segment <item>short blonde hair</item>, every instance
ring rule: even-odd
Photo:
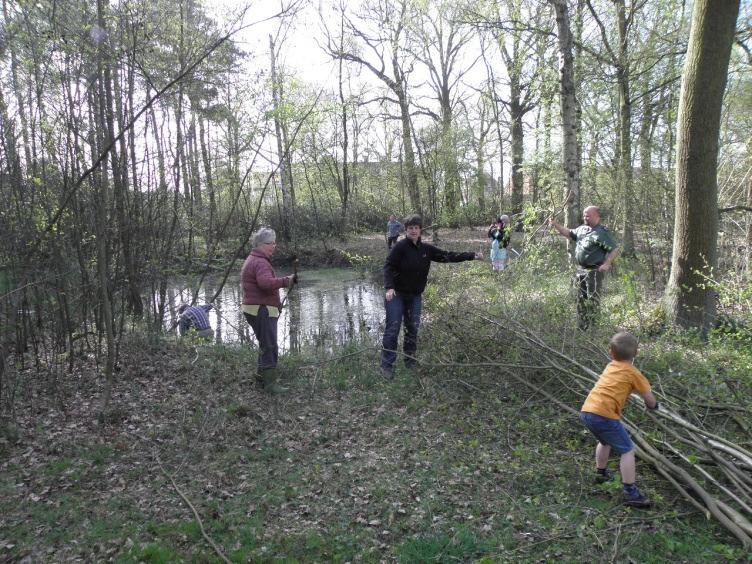
[[[270,228],[262,227],[253,235],[253,244],[254,248],[258,248],[261,244],[275,242],[276,240],[276,234],[274,230]]]
[[[629,332],[624,331],[620,331],[613,336],[608,344],[614,360],[627,361],[634,359],[637,353],[639,343],[637,338]]]

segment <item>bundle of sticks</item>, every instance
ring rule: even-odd
[[[646,411],[642,398],[634,393],[628,400],[644,409],[631,413],[644,414],[640,425],[627,416],[622,419],[636,445],[636,456],[650,464],[692,505],[704,513],[708,519],[715,519],[741,542],[744,547],[752,549],[752,453],[750,449],[734,442],[707,428],[706,421],[683,402],[654,388],[660,400],[660,410]],[[494,373],[502,372],[511,379],[525,386],[570,413],[577,414],[579,406],[600,375],[589,366],[602,366],[606,358],[604,352],[594,350],[598,362],[592,362],[593,354],[573,354],[574,350],[582,351],[582,341],[571,347],[564,346],[565,337],[553,345],[551,332],[546,333],[508,318],[482,314],[473,320],[453,318],[449,324],[457,338],[463,339],[469,365],[493,367]],[[503,350],[494,351],[477,347],[462,337],[473,334],[475,343],[503,342]],[[741,413],[747,412],[743,406],[713,405],[713,409]],[[744,434],[749,435],[749,430],[739,418],[731,416]],[[524,360],[524,365],[504,362],[509,358]],[[530,378],[531,373],[539,374],[541,378]]]

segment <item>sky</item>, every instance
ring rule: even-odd
[[[251,70],[258,67],[269,68],[269,34],[276,35],[280,27],[280,20],[272,17],[280,11],[281,2],[273,0],[204,0],[207,12],[215,17],[218,23],[236,21],[236,14],[240,13],[244,7],[250,6],[242,21],[246,24],[255,24],[237,33],[233,38],[239,47],[254,56],[247,62]],[[313,85],[322,85],[334,79],[335,65],[316,43],[315,37],[320,36],[320,29],[318,7],[306,3],[301,14],[295,19],[294,28],[289,31],[284,43],[279,64],[293,74]],[[289,0],[285,0],[285,5],[289,5]]]
[[[316,90],[327,87],[332,90],[337,82],[337,66],[318,44],[323,36],[321,13],[334,14],[333,0],[303,0],[301,11],[294,19],[286,37],[277,64],[290,76],[295,76]],[[269,34],[276,35],[282,24],[274,15],[280,12],[281,0],[203,0],[208,14],[212,16],[222,25],[237,20],[237,16],[245,7],[249,7],[242,21],[247,27],[233,36],[235,43],[242,49],[251,55],[246,62],[249,76],[254,76],[259,69],[268,70],[270,65],[269,50]],[[420,64],[414,66],[410,79],[414,107],[424,105],[438,111],[435,94],[428,84],[428,76]],[[486,78],[484,65],[476,61],[479,56],[479,45],[470,43],[466,48],[466,63],[476,62],[471,71],[462,81],[477,85],[483,83]],[[358,78],[351,76],[350,83],[354,90],[358,90],[358,84],[382,92],[385,87],[370,71],[349,65]],[[368,134],[373,137],[370,141],[383,146],[382,132],[371,129]],[[413,124],[430,123],[432,118],[416,113]],[[348,9],[355,12],[363,0],[346,0]],[[468,102],[472,105],[473,91],[468,89],[465,93]],[[495,161],[488,160],[487,166],[495,166]],[[293,0],[283,0],[286,6]],[[336,23],[330,27],[336,29]]]

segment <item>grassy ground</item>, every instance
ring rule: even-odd
[[[466,315],[470,295],[487,307],[504,307],[505,316],[513,311],[532,323],[541,320],[564,334],[572,311],[564,290],[565,276],[538,271],[540,296],[530,290],[521,271],[517,282],[529,291],[513,290],[513,277],[492,277],[483,263],[436,267],[427,293],[421,347],[426,364],[418,373],[399,370],[393,382],[379,376],[376,348],[340,350],[335,358],[283,358],[289,394],[272,398],[259,391],[252,380],[253,351],[239,347],[204,346],[133,335],[124,342],[112,409],[104,423],[96,419],[102,387],[93,365],[67,376],[54,387],[34,369],[21,374],[14,431],[0,441],[0,561],[110,561],[122,562],[221,561],[203,537],[187,499],[200,516],[207,533],[231,561],[398,562],[682,562],[749,561],[731,536],[683,501],[671,487],[642,463],[638,466],[639,481],[656,503],[648,512],[623,507],[617,481],[596,487],[592,482],[593,441],[572,416],[490,370],[431,366],[427,363],[464,359],[460,341],[448,320]],[[739,405],[749,405],[749,382],[738,378],[735,390],[714,372],[714,350],[692,358],[690,343],[671,348],[657,342],[646,351],[641,367],[681,394],[738,397]],[[601,344],[611,324],[638,319],[639,304],[614,291],[604,308],[610,318],[592,340]],[[504,361],[504,343],[479,343]]]

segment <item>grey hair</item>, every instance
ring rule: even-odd
[[[262,244],[276,241],[276,234],[274,230],[270,228],[262,227],[253,235],[253,244],[254,248],[258,247]]]
[[[503,224],[509,223],[510,219],[508,215],[504,214],[499,217],[499,219]]]

